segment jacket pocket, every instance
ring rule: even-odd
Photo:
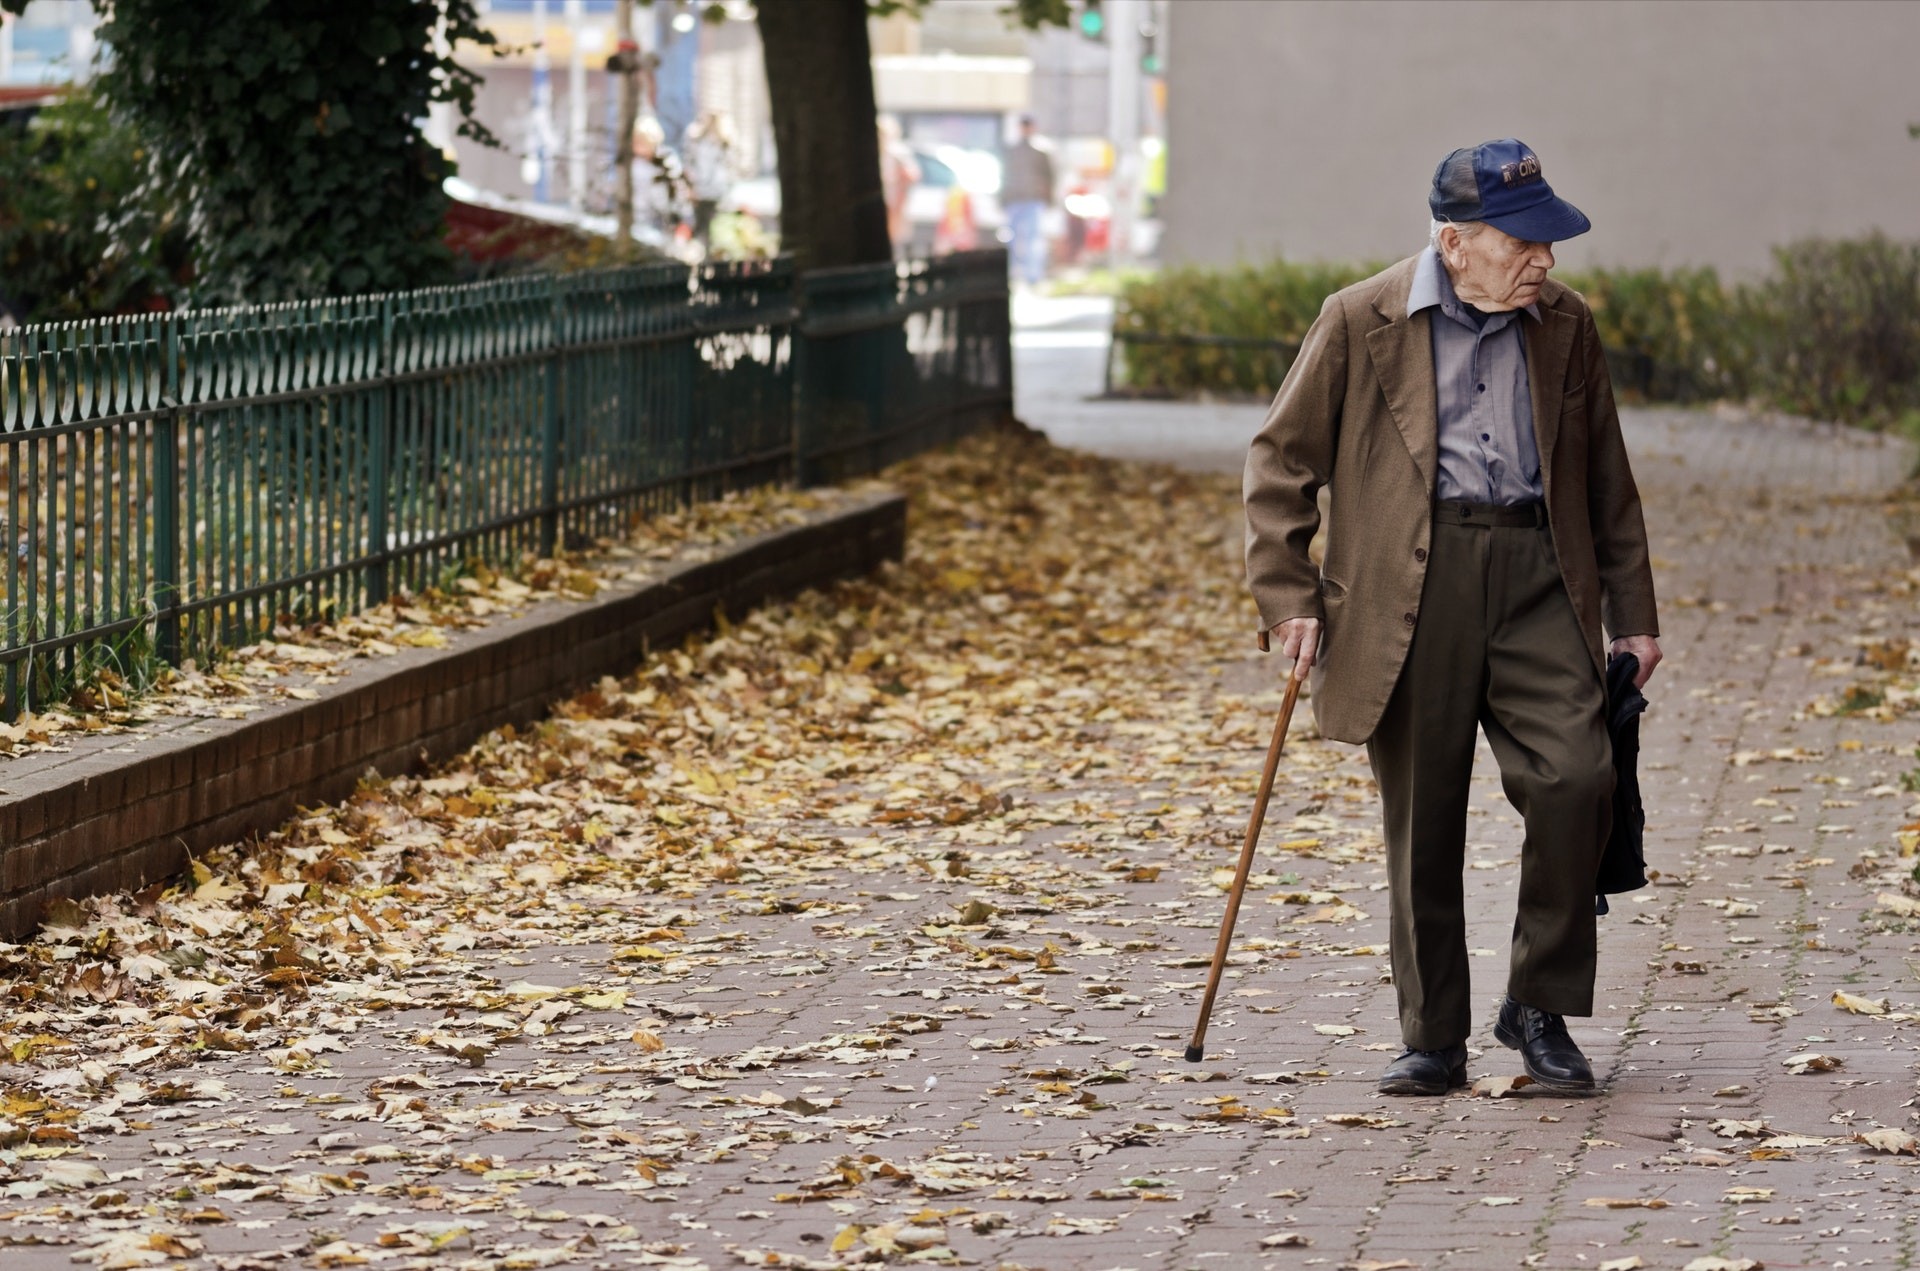
[[[1338,646],[1344,626],[1344,603],[1348,595],[1346,587],[1335,580],[1323,577],[1321,581],[1322,605],[1324,616],[1314,670],[1319,672]]]
[[[1584,411],[1586,399],[1585,381],[1564,393],[1560,414],[1565,415]]]

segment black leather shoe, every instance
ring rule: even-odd
[[[1568,1033],[1562,1016],[1524,1005],[1506,996],[1502,1001],[1494,1028],[1494,1037],[1505,1046],[1520,1052],[1527,1075],[1546,1090],[1563,1093],[1589,1093],[1595,1088],[1590,1064]]]
[[[1466,1084],[1466,1048],[1463,1043],[1441,1050],[1408,1050],[1391,1062],[1379,1080],[1378,1088],[1381,1093],[1400,1095],[1443,1095],[1449,1090]]]

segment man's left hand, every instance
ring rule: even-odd
[[[1643,688],[1662,659],[1662,655],[1656,637],[1648,635],[1635,635],[1616,638],[1610,645],[1610,654],[1629,653],[1637,657],[1639,668],[1635,680],[1635,688]]]

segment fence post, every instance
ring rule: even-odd
[[[540,552],[543,557],[551,558],[555,555],[559,544],[559,475],[561,418],[559,398],[562,382],[561,360],[563,347],[562,294],[558,276],[550,276],[545,284],[549,290],[549,350],[546,363],[541,463],[541,494],[542,506]]]
[[[948,303],[940,312],[943,329],[943,355],[946,393],[946,426],[943,431],[943,441],[950,445],[971,428],[971,420],[963,422],[961,406],[966,397],[965,364],[974,306],[969,300],[973,274],[978,272],[977,261],[972,269],[957,269],[949,282]]]
[[[157,652],[170,666],[181,662],[179,616],[178,529],[180,522],[178,500],[179,431],[186,425],[184,408],[176,407],[157,416],[154,461],[154,594]]]
[[[788,394],[790,407],[793,481],[797,488],[807,488],[815,477],[807,458],[808,437],[806,404],[810,393],[810,340],[804,330],[808,313],[804,274],[795,268],[791,282],[793,320],[790,332],[790,356],[791,374]]]
[[[894,400],[895,373],[909,357],[907,319],[900,311],[902,301],[911,294],[902,276],[903,265],[888,261],[884,277],[876,269],[868,300],[890,315],[888,321],[856,337],[861,350],[860,363],[864,380],[862,395],[868,441],[865,451],[865,473],[877,473],[885,466],[889,452],[898,445],[890,438],[888,405]]]
[[[391,438],[397,419],[395,397],[398,391],[393,355],[394,301],[391,293],[381,295],[377,373],[381,386],[373,397],[368,443],[367,488],[369,565],[365,575],[366,605],[380,605],[390,594],[388,565],[390,557],[389,504],[391,484],[389,478]]]
[[[695,431],[712,413],[715,393],[708,391],[709,379],[698,375],[703,330],[711,319],[709,309],[714,306],[716,285],[713,272],[702,268],[692,274],[693,286],[685,300],[687,319],[684,338],[675,345],[674,373],[676,381],[674,400],[677,406],[680,438],[679,469],[682,478],[676,485],[680,507],[692,506],[700,497],[700,487],[692,475],[701,449]]]
[[[150,450],[153,503],[153,567],[154,571],[155,645],[160,657],[171,666],[181,664],[179,612],[179,474],[181,430],[189,426],[182,396],[178,318],[169,318],[166,323],[163,401],[169,406],[155,417],[155,435]]]

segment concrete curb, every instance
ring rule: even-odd
[[[606,675],[629,673],[648,647],[669,643],[709,624],[718,608],[733,616],[769,600],[870,571],[905,550],[905,498],[894,492],[856,498],[801,525],[743,539],[711,559],[679,565],[647,584],[611,589],[590,603],[545,602],[518,617],[450,635],[446,649],[414,649],[355,667],[349,678],[322,687],[317,701],[282,700],[242,720],[167,719],[140,736],[108,735],[84,739],[66,753],[28,756],[0,767],[0,914],[0,940],[23,940],[38,925],[48,901],[141,887],[182,870],[189,854],[272,829],[298,809],[346,796],[369,768],[395,776],[459,753],[492,728],[536,722],[558,700]]]

